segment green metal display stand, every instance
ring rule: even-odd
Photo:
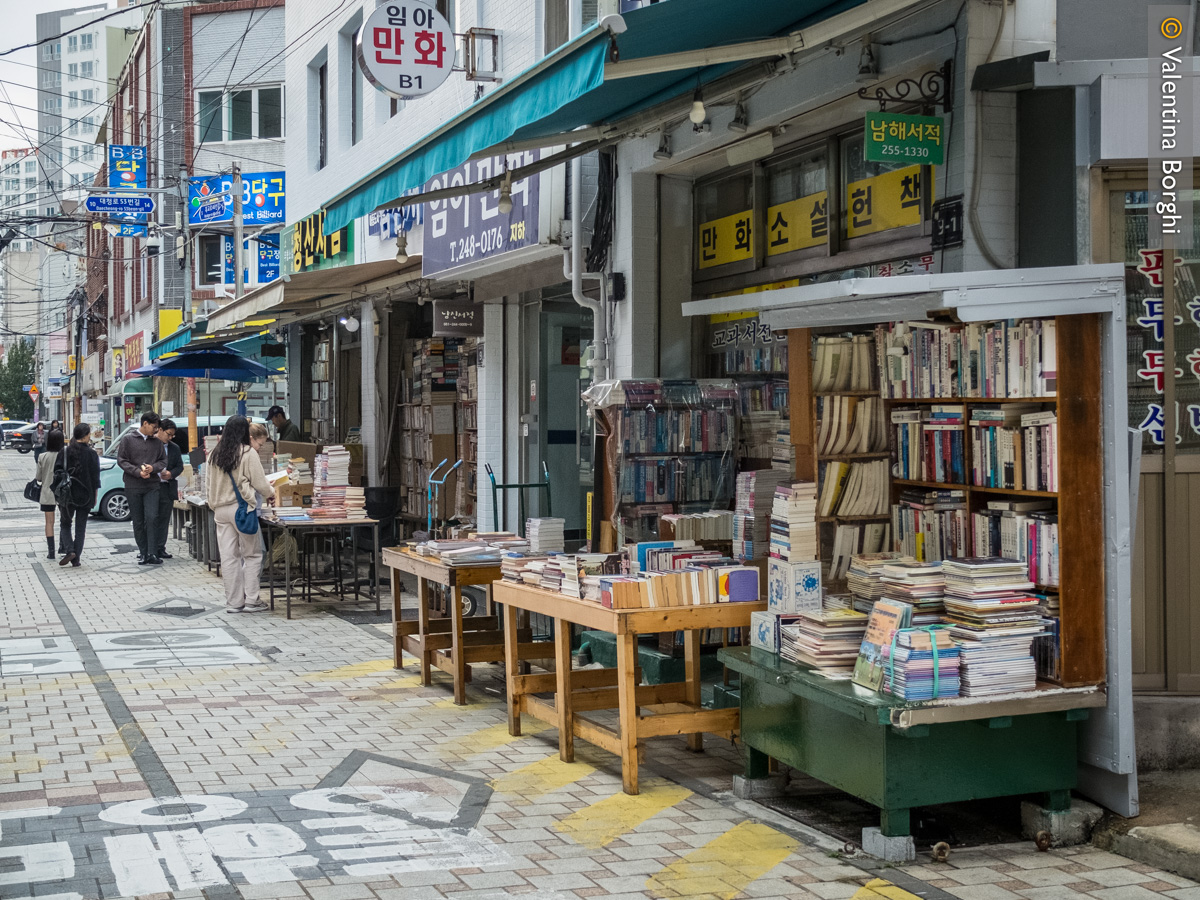
[[[1077,723],[1088,717],[1088,708],[1103,705],[1104,693],[1090,690],[1054,690],[967,704],[957,701],[911,704],[866,690],[846,681],[834,681],[780,659],[777,655],[753,648],[725,648],[718,653],[718,659],[741,676],[741,738],[746,748],[746,778],[766,778],[771,757],[881,808],[881,832],[888,837],[909,835],[911,808],[983,798],[1045,792],[1045,805],[1052,810],[1067,809],[1077,778]]]

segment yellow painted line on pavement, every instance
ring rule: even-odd
[[[799,844],[797,840],[765,825],[744,821],[727,832],[665,867],[646,881],[646,889],[661,897],[700,897],[730,900],[789,856]]]
[[[500,794],[515,795],[526,803],[565,787],[595,772],[594,767],[582,762],[565,763],[555,754],[498,777],[490,783],[493,790]]]
[[[853,895],[852,900],[879,900],[884,897],[888,900],[921,900],[918,896],[895,885],[883,879],[873,879],[860,889]]]
[[[347,665],[324,671],[310,674],[305,677],[311,680],[348,680],[393,669],[393,660],[388,658],[373,660]]]
[[[633,796],[620,792],[577,811],[554,825],[554,829],[571,838],[577,843],[595,849],[602,847],[656,815],[689,797],[692,792],[663,779],[647,779],[642,784],[640,793]]]
[[[30,774],[40,772],[43,766],[49,764],[49,760],[33,754],[5,754],[8,758],[0,760],[0,777],[11,779],[20,774]]]

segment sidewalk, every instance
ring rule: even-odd
[[[423,688],[413,667],[392,670],[388,627],[351,624],[324,607],[299,606],[289,622],[281,612],[227,616],[219,580],[172,542],[175,559],[153,569],[134,565],[128,528],[94,522],[81,568],[61,568],[45,560],[38,513],[33,509],[0,520],[0,725],[11,738],[10,752],[0,756],[0,896],[279,898],[421,898],[752,897],[816,900],[1020,900],[1200,900],[1196,884],[1088,847],[1037,853],[1029,842],[953,851],[949,863],[886,868],[870,859],[841,859],[842,842],[728,793],[740,756],[733,747],[710,738],[702,755],[688,752],[681,737],[652,743],[640,796],[624,795],[616,758],[580,743],[574,765],[559,762],[554,731],[527,720],[523,737],[508,735],[498,666],[480,666],[464,707],[454,707],[445,677]],[[186,620],[147,609],[166,598],[181,598],[202,612]]]

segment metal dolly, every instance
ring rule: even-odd
[[[440,479],[435,478],[438,472],[447,462],[448,458],[442,460],[431,472],[427,481],[427,530],[432,538],[434,534],[433,525],[433,516],[439,500],[440,490],[452,473],[462,464],[463,460],[459,459],[444,473]]]
[[[519,515],[519,533],[521,537],[525,537],[526,508],[525,493],[527,489],[545,491],[545,516],[552,516],[552,511],[550,478],[546,463],[542,461],[543,480],[539,482],[503,484],[497,484],[492,468],[488,463],[484,467],[491,483],[493,515],[493,531],[500,531],[498,491],[514,489],[518,491]]]

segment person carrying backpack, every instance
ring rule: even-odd
[[[59,456],[55,480],[58,487],[56,491],[60,512],[60,551],[66,552],[59,564],[79,567],[84,544],[88,516],[95,503],[100,481],[99,456],[90,445],[91,427],[86,423],[79,423],[74,428],[72,440]]]

